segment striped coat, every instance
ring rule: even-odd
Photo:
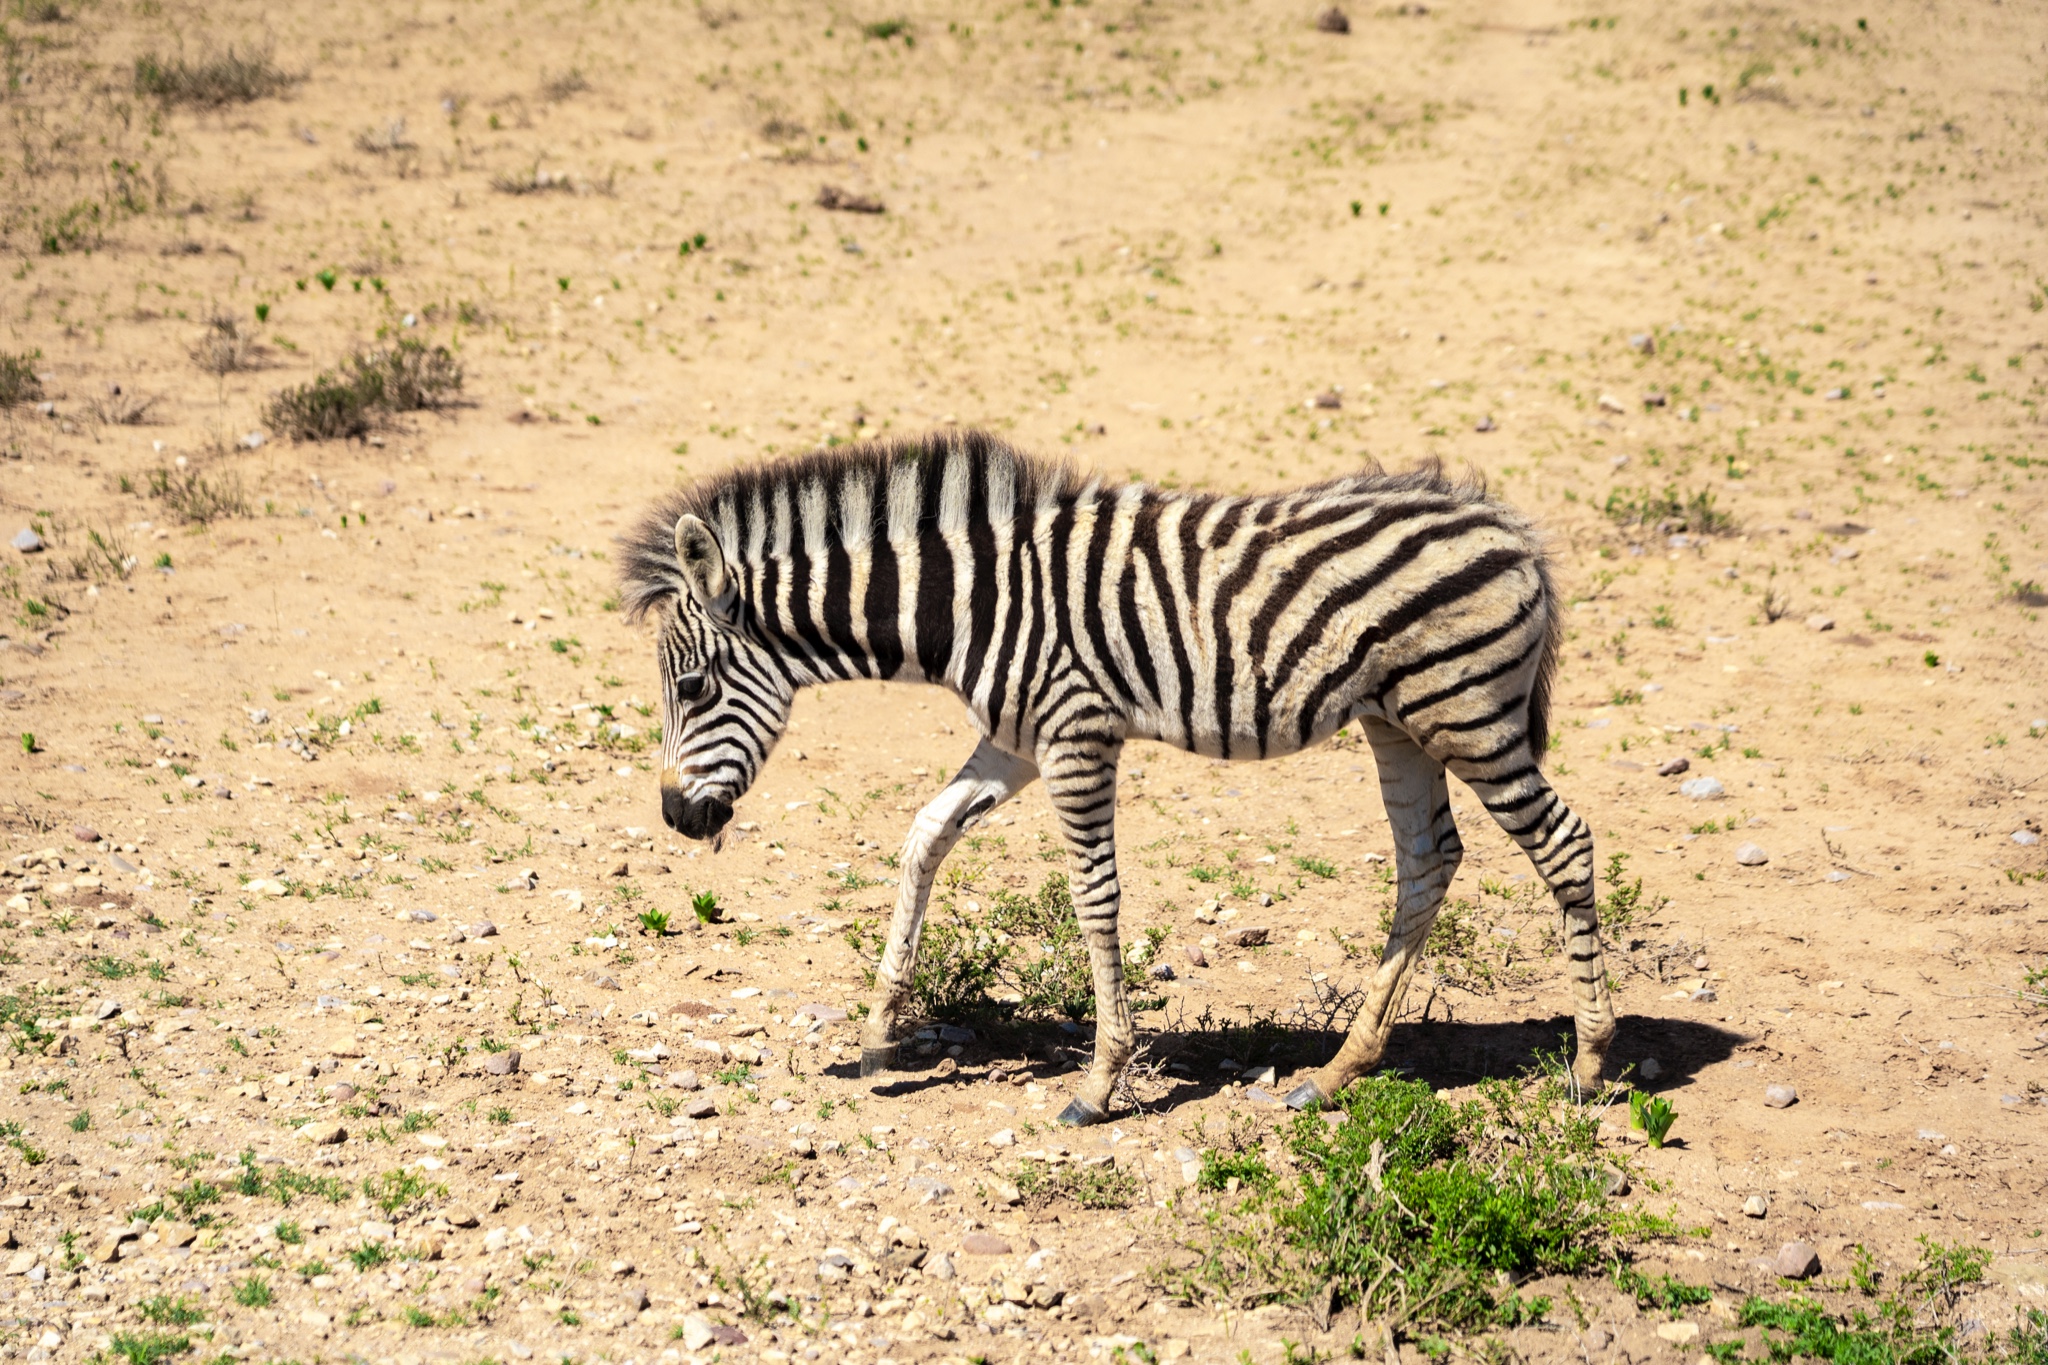
[[[1459,853],[1442,779],[1448,765],[1524,846],[1583,933],[1574,936],[1575,979],[1597,974],[1590,835],[1540,775],[1560,617],[1540,539],[1514,511],[1428,468],[1394,476],[1374,471],[1282,493],[1237,498],[1089,479],[974,432],[829,452],[732,471],[661,500],[626,542],[622,570],[627,610],[657,617],[665,702],[664,817],[688,835],[715,835],[768,756],[798,686],[857,678],[920,680],[948,687],[965,701],[985,739],[961,775],[917,821],[882,981],[889,997],[870,1018],[871,1067],[886,1066],[932,873],[963,827],[1037,775],[1044,777],[1073,851],[1075,903],[1095,950],[1102,1023],[1096,1065],[1071,1117],[1098,1117],[1130,1041],[1115,946],[1114,777],[1123,741],[1147,737],[1223,760],[1292,754],[1357,721],[1372,739],[1422,933]],[[1581,980],[1581,1071],[1613,1030],[1602,982]],[[1411,960],[1398,914],[1375,1044],[1356,1053],[1376,1061]],[[1349,1077],[1332,1072],[1308,1083],[1323,1097]]]

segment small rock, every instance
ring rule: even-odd
[[[500,931],[496,925],[488,920],[469,926],[468,932],[471,937],[480,939],[498,936]]]
[[[1653,333],[1641,333],[1631,334],[1628,339],[1628,344],[1630,348],[1645,356],[1655,354],[1656,347]]]
[[[1703,972],[1710,969],[1710,960],[1704,953],[1694,956],[1691,963],[1693,970]]]
[[[1488,414],[1480,419],[1474,426],[1474,431],[1480,433],[1489,433],[1497,429],[1497,423],[1492,415]]]
[[[955,1278],[955,1270],[950,1258],[943,1254],[939,1254],[928,1259],[922,1268],[922,1272],[926,1277],[946,1281]]]
[[[72,826],[72,834],[75,841],[82,843],[98,843],[103,836],[95,828],[81,824]]]
[[[42,551],[45,547],[44,539],[31,528],[22,528],[11,541],[13,548],[24,554],[30,554]]]
[[[666,1084],[674,1088],[690,1091],[700,1088],[701,1083],[697,1073],[693,1069],[668,1073],[664,1078]]]
[[[1627,405],[1610,393],[1602,393],[1597,400],[1598,409],[1615,414],[1625,414],[1628,410]]]
[[[715,1117],[717,1113],[717,1104],[711,1099],[707,1097],[695,1101],[681,1110],[684,1115],[692,1119],[704,1119]]]
[[[1326,9],[1319,14],[1316,21],[1316,29],[1320,32],[1338,35],[1345,35],[1350,33],[1350,22],[1347,15],[1339,8],[1333,6]]]
[[[847,1011],[842,1007],[813,1003],[800,1006],[792,1017],[792,1023],[808,1019],[817,1024],[831,1024],[845,1022],[849,1017]]]
[[[1256,1086],[1268,1086],[1276,1083],[1276,1070],[1272,1065],[1241,1073],[1239,1079],[1247,1085]]]
[[[520,1069],[521,1053],[517,1050],[508,1050],[487,1055],[484,1067],[487,1074],[501,1076],[513,1074]]]
[[[1680,793],[1691,800],[1700,801],[1719,799],[1725,796],[1725,788],[1718,778],[1711,776],[1703,776],[1681,783],[1679,789]]]
[[[2017,845],[2026,846],[2034,846],[2040,843],[2041,836],[2032,830],[2023,829],[2012,832],[2011,841]]]
[[[479,1225],[480,1220],[477,1214],[465,1204],[457,1203],[449,1206],[442,1215],[451,1226],[464,1229],[473,1228]]]
[[[999,1148],[1005,1148],[1014,1146],[1016,1140],[1013,1130],[1006,1128],[993,1133],[987,1140],[988,1145]]]
[[[1743,1202],[1742,1211],[1745,1216],[1756,1219],[1764,1218],[1768,1213],[1768,1201],[1763,1195],[1751,1195]]]
[[[961,1249],[966,1254],[981,1256],[1001,1256],[1010,1254],[1012,1249],[1010,1243],[1001,1237],[984,1231],[975,1231],[967,1234],[962,1238]]]
[[[1690,767],[1690,762],[1688,757],[1682,755],[1669,759],[1657,767],[1656,772],[1659,776],[1673,776],[1682,774],[1688,771]]]
[[[1270,932],[1266,926],[1246,926],[1228,932],[1223,936],[1225,941],[1237,947],[1249,947],[1265,945],[1268,941]]]
[[[1611,1334],[1605,1329],[1600,1327],[1589,1328],[1584,1334],[1583,1341],[1585,1347],[1588,1352],[1597,1352],[1605,1349],[1613,1339]]]
[[[651,1305],[651,1300],[644,1286],[635,1285],[628,1288],[623,1295],[622,1301],[627,1311],[634,1313],[645,1312]]]
[[[1201,946],[1196,944],[1189,944],[1184,947],[1185,954],[1191,966],[1198,968],[1207,968],[1209,963],[1205,953]]]
[[[314,1145],[332,1145],[342,1143],[347,1137],[346,1129],[340,1122],[328,1120],[315,1120],[304,1125],[297,1130],[298,1139]]]
[[[488,1253],[494,1253],[506,1249],[510,1244],[511,1234],[509,1229],[501,1226],[492,1229],[486,1233],[483,1242],[483,1249]]]
[[[1798,1101],[1798,1095],[1795,1087],[1785,1084],[1767,1086],[1764,1101],[1767,1107],[1782,1109],[1790,1107]]]
[[[1659,1324],[1655,1330],[1659,1338],[1674,1344],[1687,1344],[1697,1339],[1700,1332],[1698,1325],[1690,1322],[1678,1321]]]
[[[1816,613],[1808,616],[1805,621],[1806,628],[1816,632],[1832,631],[1835,627],[1834,619],[1823,614]]]
[[[1758,845],[1752,842],[1745,842],[1738,847],[1735,853],[1735,860],[1740,866],[1760,866],[1768,863],[1769,855]]]
[[[1664,1068],[1659,1060],[1653,1057],[1644,1059],[1638,1066],[1638,1074],[1645,1080],[1655,1080],[1663,1074]]]
[[[717,1339],[713,1324],[700,1314],[690,1314],[685,1316],[682,1326],[681,1339],[684,1349],[693,1353],[701,1351]]]
[[[1804,1242],[1792,1242],[1784,1245],[1778,1253],[1772,1266],[1773,1272],[1781,1277],[1795,1279],[1808,1279],[1820,1273],[1822,1266],[1815,1248]]]
[[[1176,972],[1170,964],[1163,962],[1156,962],[1148,970],[1148,974],[1154,981],[1169,982],[1176,979]]]

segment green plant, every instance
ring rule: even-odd
[[[1175,1273],[1181,1293],[1240,1305],[1331,1295],[1374,1319],[1466,1330],[1526,1320],[1548,1304],[1520,1300],[1499,1285],[1540,1274],[1582,1274],[1609,1259],[1626,1240],[1668,1230],[1668,1225],[1609,1202],[1596,1112],[1575,1102],[1560,1068],[1553,1067],[1537,1077],[1481,1082],[1480,1098],[1453,1106],[1423,1084],[1382,1075],[1359,1081],[1338,1099],[1346,1120],[1333,1128],[1318,1114],[1297,1115],[1284,1135],[1293,1174],[1247,1186],[1234,1202],[1215,1206],[1190,1244],[1194,1262]]]
[[[498,1106],[490,1110],[488,1116],[489,1120],[493,1125],[502,1126],[509,1125],[513,1120],[513,1113],[508,1107]]]
[[[156,1325],[181,1327],[195,1324],[204,1320],[205,1314],[195,1298],[183,1295],[173,1297],[167,1294],[158,1294],[142,1300],[136,1307],[145,1321]]]
[[[379,1240],[360,1244],[347,1253],[347,1258],[355,1269],[360,1273],[390,1262],[393,1254],[388,1244]]]
[[[253,1275],[234,1284],[232,1293],[235,1302],[242,1307],[261,1309],[271,1305],[275,1297],[268,1281],[260,1276]]]
[[[90,1129],[92,1125],[92,1117],[89,1111],[81,1110],[68,1121],[68,1126],[72,1132],[82,1133]]]
[[[282,1245],[302,1245],[305,1240],[304,1231],[295,1220],[282,1220],[274,1225],[274,1236]]]
[[[1667,1273],[1653,1280],[1631,1266],[1617,1262],[1611,1274],[1617,1288],[1634,1297],[1638,1305],[1645,1310],[1661,1310],[1675,1318],[1681,1316],[1685,1308],[1710,1302],[1714,1295],[1711,1287],[1688,1284]]]
[[[691,905],[694,916],[702,924],[714,924],[719,922],[723,912],[715,893],[708,891],[693,894]]]
[[[1640,1108],[1640,1126],[1652,1148],[1662,1148],[1676,1117],[1675,1109],[1663,1096],[1648,1098]],[[1632,1106],[1632,1119],[1637,1115]]]
[[[110,1357],[126,1361],[128,1365],[154,1365],[182,1354],[191,1349],[191,1339],[183,1334],[154,1332],[126,1333],[112,1334],[103,1358]]]
[[[1200,1171],[1196,1182],[1197,1188],[1212,1191],[1230,1190],[1233,1179],[1241,1186],[1266,1186],[1274,1180],[1274,1174],[1258,1151],[1219,1152],[1211,1150],[1204,1152]]]
[[[1084,1165],[1053,1165],[1034,1159],[1026,1159],[1012,1176],[1025,1208],[1041,1209],[1056,1203],[1069,1203],[1084,1209],[1126,1209],[1138,1202],[1143,1187],[1136,1176],[1109,1163]]]
[[[1668,485],[1661,493],[1645,488],[1633,490],[1618,488],[1610,492],[1603,509],[1604,515],[1621,527],[1643,526],[1672,531],[1688,531],[1699,534],[1718,534],[1733,531],[1734,517],[1715,507],[1716,496],[1710,489],[1700,489],[1681,496],[1674,485]]]
[[[657,937],[664,935],[668,932],[670,921],[669,912],[650,908],[639,913],[637,917],[643,931]]]
[[[203,525],[230,518],[248,516],[250,509],[239,473],[231,469],[209,475],[195,465],[183,469],[157,468],[148,473],[148,491],[182,522]],[[168,568],[171,561],[167,553],[158,555],[156,567]]]

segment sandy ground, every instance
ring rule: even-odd
[[[10,411],[0,497],[43,548],[6,554],[0,696],[24,741],[5,758],[7,1073],[5,1355],[81,1361],[159,1292],[204,1304],[203,1353],[260,1360],[1090,1359],[1135,1338],[1166,1359],[1279,1361],[1282,1338],[1340,1351],[1359,1323],[1176,1305],[1156,1286],[1203,1199],[1183,1188],[1179,1149],[1233,1115],[1278,1124],[1262,1087],[1218,1068],[1229,1021],[1321,1018],[1376,953],[1386,839],[1368,757],[1353,744],[1248,768],[1137,746],[1125,774],[1126,925],[1170,928],[1146,1076],[1109,1130],[1047,1131],[1088,1038],[1049,1026],[929,1046],[900,1085],[855,1078],[863,963],[844,932],[887,913],[887,855],[973,737],[949,696],[882,684],[810,694],[720,855],[661,829],[648,738],[653,661],[612,601],[611,540],[658,489],[744,459],[960,421],[1110,473],[1235,491],[1431,456],[1476,471],[1550,530],[1572,606],[1553,771],[1644,900],[1610,948],[1623,1020],[1615,1054],[1678,1107],[1674,1145],[1634,1156],[1651,1200],[1711,1234],[1651,1256],[1721,1296],[1692,1315],[1711,1341],[1782,1242],[1809,1240],[1835,1277],[1859,1242],[1899,1268],[1921,1235],[1997,1254],[1966,1330],[2000,1332],[2043,1287],[2048,1032],[2017,994],[2048,955],[2041,834],[2048,695],[2043,686],[2043,18],[2032,5],[1467,4],[1352,9],[1349,34],[1320,33],[1307,5],[1106,3],[828,8],[618,3],[64,4],[10,12],[3,347],[33,356],[45,404]],[[1388,1061],[1449,1090],[1526,1068],[1567,1024],[1553,925],[1506,838],[1475,817],[1454,898],[1475,946],[1424,973]],[[460,404],[383,423],[366,441],[293,444],[263,422],[268,395],[400,336],[454,348],[466,373]],[[1059,868],[1042,797],[1031,793],[957,856],[940,895],[960,912]],[[305,77],[277,96],[197,110],[133,93],[135,57],[233,48]],[[1598,1282],[1586,1334],[1565,1312],[1501,1338],[1527,1359],[1694,1359]],[[1001,1190],[1023,1152],[1114,1159],[1144,1186],[1135,1210],[1011,1207]],[[258,1170],[349,1180],[343,1202],[235,1194],[243,1151]],[[225,1191],[204,1217],[121,1240],[131,1214],[201,1179]],[[1726,525],[1620,524],[1607,507],[1708,493]],[[804,1327],[738,1316],[734,1269],[811,1304]],[[158,489],[190,479],[243,494],[244,511],[194,524]],[[214,315],[235,321],[246,367],[216,377],[193,358]],[[1313,1027],[1234,1063],[1286,1073],[1335,1043]],[[390,1217],[354,1190],[397,1171],[430,1187]],[[351,1251],[389,1242],[437,1257],[356,1268]],[[1232,918],[1272,930],[1265,950],[1213,943]],[[820,208],[824,185],[880,201],[881,214]],[[689,898],[707,891],[726,920],[695,928]],[[272,1284],[269,1307],[231,1298],[252,1273]],[[645,907],[676,916],[665,939],[636,931]]]

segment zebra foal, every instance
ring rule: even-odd
[[[664,707],[661,788],[664,821],[690,838],[716,838],[768,757],[800,686],[854,678],[918,680],[949,687],[967,706],[983,736],[960,773],[915,817],[862,1054],[863,1075],[891,1067],[928,899],[938,866],[967,828],[1040,777],[1069,849],[1072,896],[1090,954],[1099,1019],[1094,1060],[1061,1120],[1100,1122],[1134,1041],[1118,943],[1119,888],[1114,835],[1117,760],[1127,738],[1151,738],[1218,759],[1271,758],[1299,751],[1360,722],[1376,757],[1400,875],[1393,928],[1363,1007],[1339,1053],[1287,1096],[1298,1108],[1320,1103],[1379,1062],[1411,971],[1462,855],[1445,776],[1454,772],[1531,859],[1562,907],[1576,1008],[1578,1081],[1596,1085],[1614,1028],[1598,933],[1591,833],[1542,776],[1559,608],[1537,533],[1513,511],[1429,468],[1393,476],[1375,471],[1254,498],[1182,493],[1085,477],[972,431],[865,445],[731,470],[661,499],[622,544],[622,601],[631,618],[653,617]]]

